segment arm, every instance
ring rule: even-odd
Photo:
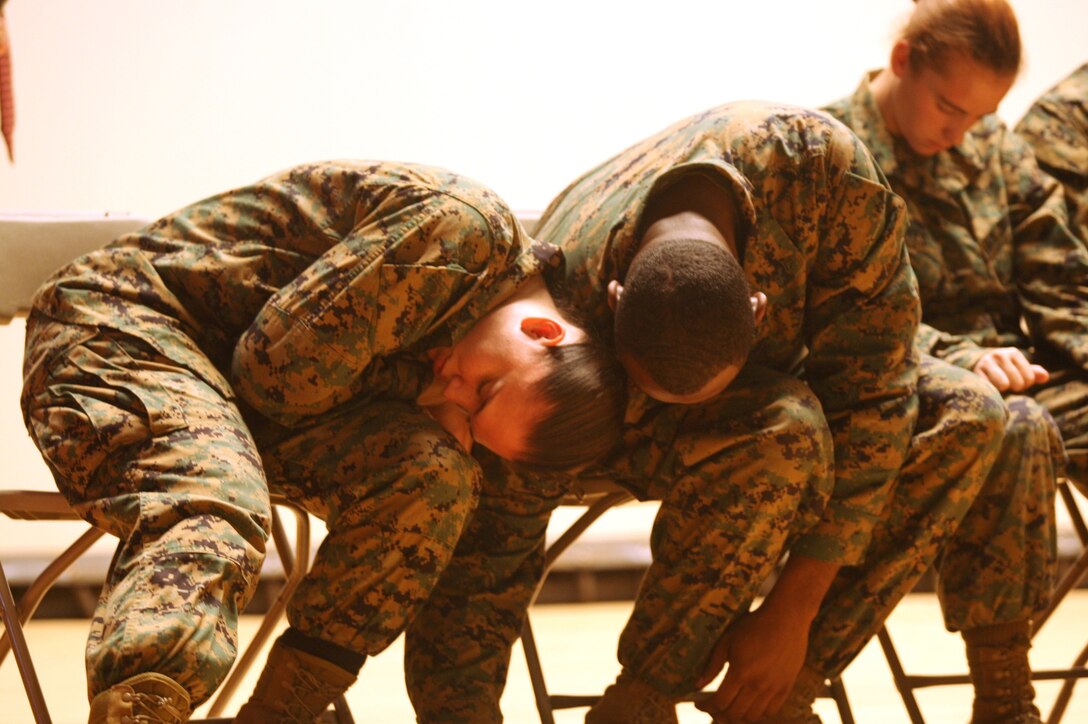
[[[1055,180],[1040,171],[1028,146],[1016,134],[1007,133],[1001,146],[1002,166],[1005,173],[1011,222],[1013,226],[1015,279],[1029,333],[1038,352],[1050,356],[1057,356],[1070,365],[1088,370],[1088,347],[1085,343],[1088,328],[1088,247],[1070,231],[1063,190]]]
[[[1035,364],[1017,347],[981,347],[968,337],[941,332],[926,324],[919,326],[918,339],[919,350],[971,370],[984,377],[1001,392],[1020,392],[1049,380],[1049,371],[1041,365]]]
[[[519,635],[542,571],[545,532],[550,515],[563,493],[563,489],[534,480],[539,489],[531,492],[507,471],[498,471],[499,462],[489,455],[484,465],[489,482],[507,477],[500,490],[485,492],[475,515],[462,537],[454,558],[434,591],[407,631],[405,663],[407,685],[419,721],[425,724],[454,721],[501,722],[499,703],[506,679],[512,645]]]
[[[813,233],[819,235],[819,251],[809,270],[805,326],[810,354],[805,363],[806,379],[821,401],[834,439],[836,484],[822,520],[794,544],[791,554],[843,565],[859,563],[863,557],[907,451],[917,412],[917,360],[914,342],[919,316],[918,291],[903,242],[906,214],[902,201],[890,190],[869,154],[855,137],[843,128],[830,143],[822,218]],[[799,198],[796,208],[806,208]]]
[[[330,409],[361,391],[368,367],[378,359],[408,347],[432,333],[481,293],[482,286],[498,286],[495,282],[517,257],[520,248],[502,241],[484,217],[471,206],[443,194],[426,194],[383,218],[360,225],[270,298],[235,347],[232,368],[233,382],[238,393],[259,412],[287,426]]]
[[[736,620],[717,643],[698,687],[705,687],[728,662],[730,667],[719,689],[697,708],[713,715],[726,715],[737,718],[760,719],[780,709],[804,664],[810,627],[839,568],[836,564],[804,557],[790,555],[773,588],[758,609]]]

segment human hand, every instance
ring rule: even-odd
[[[697,704],[697,708],[711,715],[715,721],[755,721],[774,714],[781,708],[804,664],[808,641],[809,625],[803,617],[777,613],[761,607],[735,621],[722,636],[711,655],[703,676],[698,682],[700,688],[712,681],[728,661],[729,668],[718,690],[707,699]]]
[[[1049,378],[1049,372],[1042,366],[1031,363],[1021,350],[1014,347],[1004,347],[988,349],[975,365],[973,371],[985,377],[1001,392],[1021,392],[1037,384],[1045,383]]]

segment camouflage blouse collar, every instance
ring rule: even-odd
[[[743,226],[738,244],[743,249],[757,225],[757,214],[751,182],[733,165],[731,153],[726,151],[714,156],[697,154],[695,158],[670,166],[657,176],[641,199],[634,223],[630,224],[622,243],[612,243],[610,250],[611,262],[615,269],[614,278],[623,279],[638,249],[645,225],[643,216],[650,198],[690,174],[700,174],[732,191],[740,220]]]

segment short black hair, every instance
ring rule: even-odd
[[[755,337],[755,325],[748,285],[742,268],[734,255],[721,246],[699,239],[676,239],[655,244],[637,254],[629,267],[615,314],[614,329],[617,355],[634,362],[657,385],[667,392],[681,395],[697,392],[726,368],[746,360]]]

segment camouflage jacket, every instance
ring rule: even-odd
[[[917,155],[888,132],[870,89],[870,73],[853,95],[831,105],[827,110],[852,128],[869,148],[894,189],[907,203],[910,220],[906,239],[922,298],[924,324],[940,331],[923,336],[923,348],[965,369],[972,369],[987,347],[1015,346],[1080,368],[1088,363],[1088,256],[1084,244],[1068,229],[1064,195],[1059,184],[1039,169],[1029,145],[992,115],[976,123],[959,146],[927,158]]]
[[[51,344],[30,351],[40,359],[28,360],[28,370],[43,358],[61,352],[100,326],[135,335],[202,377],[230,399],[236,393],[261,414],[289,426],[359,395],[392,395],[413,400],[432,373],[424,351],[457,340],[472,324],[553,260],[542,244],[535,247],[501,200],[485,187],[444,170],[404,164],[343,161],[300,166],[190,205],[73,262],[53,276],[36,295],[34,312],[70,324]]]
[[[822,521],[791,548],[798,553],[847,565],[861,560],[907,448],[916,412],[917,361],[911,348],[919,313],[916,286],[902,241],[904,209],[865,149],[846,128],[820,112],[755,103],[737,103],[714,108],[680,122],[608,160],[571,184],[547,209],[536,232],[540,238],[560,246],[566,257],[567,291],[582,309],[591,311],[600,330],[612,329],[605,288],[611,279],[622,280],[637,247],[640,214],[653,194],[688,173],[705,174],[733,192],[746,225],[742,262],[752,289],[763,291],[770,302],[749,361],[803,377],[821,401],[835,442],[836,486]],[[634,389],[631,406],[656,405]]]
[[[1088,63],[1086,63],[1039,98],[1014,129],[1031,145],[1041,168],[1062,182],[1073,229],[1082,240],[1088,241]]]

